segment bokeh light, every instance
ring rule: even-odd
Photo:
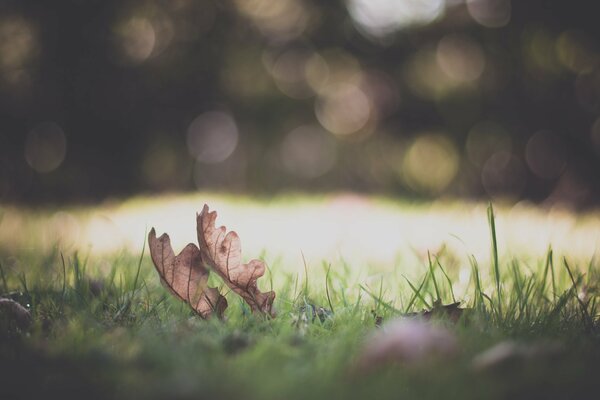
[[[484,70],[485,64],[485,57],[481,48],[477,43],[467,36],[463,35],[452,34],[443,37],[438,44],[436,55],[437,61],[443,72],[453,79],[460,82],[474,81],[480,77]]]
[[[404,81],[414,95],[425,100],[436,100],[446,94],[457,85],[457,81],[453,79],[447,74],[443,72],[437,59],[437,51],[432,46],[422,48],[412,54],[405,64],[403,69]]]
[[[365,93],[359,86],[351,84],[339,84],[329,86],[326,92],[321,94],[318,99],[315,106],[315,112],[318,120],[324,128],[337,135],[343,136],[355,133],[366,126],[372,112],[372,103]]]
[[[281,157],[281,162],[287,172],[293,175],[304,178],[311,179],[318,177],[322,175],[332,168],[336,160],[336,143],[329,133],[317,126],[307,126],[298,127],[287,134],[283,140],[280,153]]]
[[[156,5],[148,2],[147,5],[134,10],[131,13],[123,15],[114,25],[112,30],[118,61],[122,63],[136,65],[160,54],[171,44],[176,32],[176,28],[172,20],[169,15]]]
[[[187,132],[187,144],[191,155],[197,160],[204,163],[219,163],[227,159],[234,151],[238,143],[238,128],[232,116],[224,112],[218,111],[209,111],[195,118],[189,126]]]
[[[568,166],[559,178],[553,190],[545,201],[548,204],[585,204],[590,195],[590,186],[576,173],[574,169]]]
[[[355,56],[344,50],[338,47],[321,50],[319,57],[313,58],[307,68],[308,80],[315,92],[322,94],[326,94],[332,86],[343,84],[349,84],[358,85],[362,78],[363,72],[361,64]]]
[[[559,59],[563,65],[573,72],[580,73],[590,72],[594,67],[598,66],[600,60],[598,55],[594,50],[591,39],[586,36],[583,32],[575,30],[569,30],[561,33],[557,41],[556,46]]]
[[[325,85],[329,78],[329,67],[327,63],[323,57],[318,53],[313,53],[307,61],[305,65],[305,75],[307,84],[311,87],[314,92],[319,92],[320,88],[321,88]]]
[[[566,157],[564,153],[564,145],[559,136],[549,131],[543,130],[537,132],[531,136],[527,143],[526,148],[525,157],[527,164],[532,172],[539,177],[545,179],[552,179],[558,177],[565,167],[566,163]]]
[[[530,77],[534,79],[539,79],[541,73],[543,78],[545,74],[556,74],[560,72],[562,67],[559,61],[557,53],[556,37],[544,27],[536,26],[526,29],[523,35],[523,57],[531,73]]]
[[[449,185],[454,178],[458,170],[459,156],[455,146],[445,135],[434,133],[436,134],[424,134],[417,137],[409,147],[403,161],[403,168],[404,178],[406,182],[413,190],[430,194],[439,194]]]
[[[20,68],[30,60],[35,53],[36,43],[36,39],[33,28],[30,23],[21,18],[3,18],[0,22],[0,66],[4,69]]]
[[[96,200],[142,192],[181,191],[218,188],[270,194],[282,190],[349,190],[402,195],[483,197],[509,195],[511,201],[591,201],[573,206],[589,206],[600,197],[596,184],[600,175],[600,135],[597,121],[600,114],[600,56],[593,14],[566,2],[517,2],[510,0],[348,0],[333,2],[298,0],[234,0],[229,3],[186,0],[103,1],[105,11],[89,17],[82,8],[39,9],[27,2],[10,2],[0,8],[0,195],[4,201],[25,202]],[[32,127],[42,121],[58,121],[61,134],[46,134],[50,146],[37,145],[43,141]],[[586,195],[567,196],[568,188],[586,188]],[[438,175],[439,165],[448,165],[447,176]],[[422,151],[428,163],[416,160]]]
[[[372,109],[373,117],[378,119],[392,114],[397,110],[401,100],[401,95],[396,82],[390,75],[378,70],[365,71],[362,76],[361,87],[372,103]]]
[[[235,5],[242,14],[251,19],[254,24],[265,36],[274,41],[285,41],[290,40],[299,36],[303,33],[309,24],[311,15],[304,2],[299,0],[236,0]]]
[[[42,173],[47,173],[52,171],[59,167],[63,161],[66,155],[67,145],[66,137],[61,127],[53,122],[44,122],[36,126],[28,133],[25,148],[25,158],[28,164],[36,171]]]
[[[38,37],[34,25],[23,17],[16,16],[3,18],[0,14],[0,79],[7,83],[18,86],[22,86],[28,84],[31,79],[31,75],[28,69],[30,65],[35,59],[39,51]]]
[[[118,37],[118,44],[124,58],[133,63],[140,63],[149,58],[153,51],[156,41],[156,33],[150,19],[143,17],[133,17],[118,24],[115,28],[115,33]]]
[[[290,97],[299,99],[311,97],[314,93],[308,81],[308,75],[309,63],[313,62],[315,55],[308,51],[304,50],[289,50],[278,56],[271,67],[270,72],[274,79],[277,86],[280,91]],[[317,76],[315,79],[319,79]]]
[[[511,0],[466,0],[467,9],[471,17],[478,23],[487,28],[497,28],[502,27],[508,24],[511,18]]]
[[[509,152],[503,151],[499,151],[491,156],[482,167],[481,178],[484,189],[489,196],[495,199],[505,197],[509,197],[518,198],[524,189],[527,181],[525,167],[521,159]]]
[[[406,0],[402,1],[390,0],[347,0],[347,6],[350,14],[358,29],[368,37],[377,38],[381,39],[399,30],[411,27],[417,25],[424,25],[429,23],[440,17],[443,13],[445,8],[445,4],[444,0]]]

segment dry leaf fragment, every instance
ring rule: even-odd
[[[197,227],[198,239],[203,260],[217,273],[232,290],[243,298],[250,307],[253,312],[258,311],[262,313],[274,316],[272,307],[276,292],[271,291],[264,293],[257,288],[257,279],[264,275],[266,266],[262,260],[252,260],[246,264],[242,264],[241,251],[241,242],[236,232],[232,231],[228,232],[224,226],[216,228],[215,223],[217,216],[216,211],[209,212],[209,207],[205,204],[202,211],[197,217]]]
[[[452,322],[457,323],[462,317],[464,312],[469,310],[460,307],[460,302],[457,302],[445,305],[442,304],[440,300],[435,301],[431,310],[425,310],[421,312],[411,313],[406,316],[413,317],[421,317],[426,320],[441,318],[446,318]]]
[[[227,306],[227,301],[216,288],[211,288],[207,286],[209,271],[205,268],[200,251],[196,245],[189,243],[176,257],[171,246],[170,239],[166,233],[157,238],[154,228],[149,233],[148,241],[152,260],[159,274],[162,284],[168,288],[171,293],[186,303],[198,314],[203,318],[209,318],[214,311],[220,319]]]

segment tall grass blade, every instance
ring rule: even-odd
[[[472,268],[472,277],[474,281],[474,303],[473,308],[477,308],[484,305],[479,271],[479,267],[477,261],[472,254],[469,258]]]
[[[442,266],[439,260],[440,259],[436,257],[436,262],[439,269],[440,269],[447,281],[453,303],[457,303],[453,289],[453,285],[451,280],[445,270]]]
[[[435,275],[434,267],[431,259],[431,255],[429,251],[427,253],[428,256],[429,272],[432,278],[433,283],[436,296],[436,301],[440,302],[441,298],[439,289]]]
[[[304,295],[307,296],[308,294],[309,287],[308,274],[308,268],[305,256],[303,252],[301,250],[302,261],[303,259],[304,273],[305,271],[304,278]]]
[[[401,311],[397,309],[388,302],[387,302],[380,297],[374,294],[362,285],[359,285],[359,288],[366,293],[376,302],[378,306],[380,305],[387,309],[396,313],[400,313]]]
[[[329,277],[331,268],[331,264],[329,262],[328,266],[325,279],[325,283],[326,295],[328,301],[329,307],[333,314],[334,313],[335,313],[334,307],[331,298],[329,288]]]
[[[563,262],[565,267],[567,271],[572,283],[572,289],[573,295],[579,304],[582,316],[587,327],[590,329],[593,327],[593,321],[588,312],[588,304],[583,301],[579,296],[579,292],[577,286],[579,281],[581,281],[581,277],[576,281],[572,272],[565,257],[563,257]]]
[[[492,203],[490,201],[487,211],[488,221],[490,229],[492,253],[492,263],[497,294],[498,302],[498,310],[501,315],[502,313],[502,301],[501,284],[500,277],[499,262],[497,242],[496,228],[495,221],[495,216]]]

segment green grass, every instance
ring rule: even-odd
[[[550,247],[536,264],[513,257],[499,257],[494,212],[489,209],[491,263],[470,257],[471,274],[467,284],[459,285],[459,267],[450,253],[429,254],[418,279],[407,278],[416,266],[399,264],[393,271],[381,273],[379,268],[325,260],[320,268],[291,273],[276,262],[259,282],[263,289],[273,288],[277,292],[275,320],[253,315],[239,299],[229,292],[226,320],[201,320],[162,288],[148,255],[138,256],[123,252],[103,257],[74,252],[62,253],[57,248],[41,253],[33,248],[2,250],[0,291],[30,308],[34,323],[29,331],[0,336],[0,398],[130,398],[336,399],[399,398],[430,399],[575,398],[599,393],[600,383],[596,377],[600,358],[600,343],[597,300],[599,276],[595,259],[584,265],[572,265],[567,258],[556,256]],[[456,324],[443,319],[439,321],[457,334],[461,350],[454,358],[430,360],[419,365],[390,364],[366,372],[355,369],[365,338],[375,330],[378,316],[385,322],[398,316],[457,301],[467,310]],[[478,372],[471,361],[477,354],[506,339],[529,345],[552,343],[562,349],[555,353],[526,358],[492,370]],[[358,268],[365,274],[351,273]]]

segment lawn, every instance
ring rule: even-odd
[[[437,398],[577,398],[600,392],[596,369],[600,362],[600,343],[597,302],[599,276],[596,255],[600,222],[597,212],[576,214],[562,209],[542,209],[521,203],[515,207],[446,201],[428,204],[348,195],[326,196],[287,196],[268,200],[204,194],[146,199],[142,198],[90,207],[33,210],[3,206],[0,227],[1,294],[27,308],[31,319],[23,322],[8,307],[1,308],[0,357],[0,398],[181,398],[303,399],[308,398]],[[144,240],[151,227],[170,234],[176,252],[196,240],[195,215],[205,202],[220,213],[217,221],[240,233],[244,260],[257,257],[266,260],[269,270],[257,281],[262,291],[275,290],[276,318],[251,313],[249,307],[212,274],[208,284],[221,288],[229,303],[224,319],[203,320],[161,286]],[[373,356],[373,346],[391,341],[384,358]],[[422,338],[401,332],[398,326],[424,333]],[[432,332],[442,335],[431,344],[421,340]],[[440,343],[450,346],[450,351],[439,351]],[[409,349],[421,349],[411,358]]]

